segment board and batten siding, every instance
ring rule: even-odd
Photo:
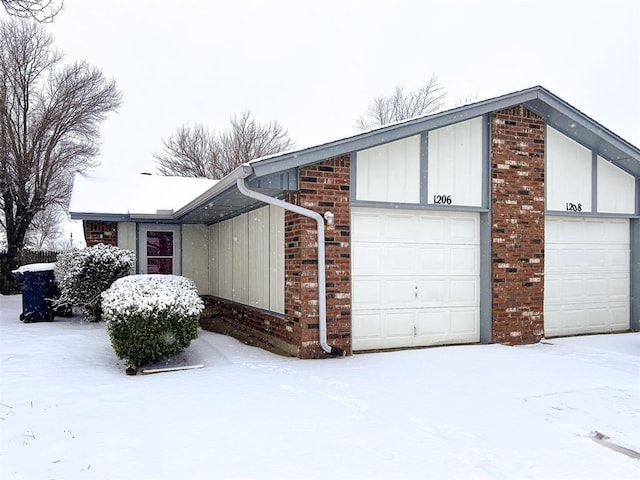
[[[428,135],[428,162],[427,203],[432,204],[442,204],[481,207],[482,203],[482,137],[483,133],[482,118],[478,117],[473,119],[430,131]]]
[[[208,259],[209,255],[208,226],[199,224],[184,224],[182,227],[182,276],[186,277],[194,281],[199,294],[204,295],[209,293],[209,278]]]
[[[592,212],[592,155],[591,151],[551,127],[546,126],[546,211],[566,211],[571,208],[584,212]]]
[[[597,208],[598,212],[606,213],[627,214],[634,214],[635,210],[636,194],[635,190],[636,186],[636,181],[633,176],[625,172],[598,155],[597,166]]]
[[[254,307],[279,313],[284,313],[284,212],[280,207],[267,206],[209,227],[209,281],[211,294],[229,300]]]
[[[357,184],[356,195],[357,200],[404,203],[420,203],[420,135],[411,137],[357,152],[356,157]]]

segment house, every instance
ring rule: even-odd
[[[109,239],[113,243],[137,252],[137,272],[173,272],[192,278],[229,323],[267,337],[292,354],[307,359],[367,350],[468,343],[528,344],[546,337],[640,329],[640,151],[543,87],[535,87],[428,116],[409,120],[322,145],[260,159],[241,166],[219,181],[193,189],[188,199],[166,206],[159,203],[140,213],[124,209],[98,212],[89,198],[108,198],[112,187],[81,174],[75,180],[70,216],[83,220],[88,244]],[[140,189],[132,186],[126,193],[134,197]]]

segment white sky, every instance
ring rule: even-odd
[[[259,121],[277,120],[286,127],[299,148],[355,134],[354,122],[375,96],[390,93],[397,83],[413,90],[437,73],[451,103],[463,96],[477,94],[481,100],[540,84],[631,143],[640,146],[640,1],[519,1],[485,2],[392,0],[388,1],[325,0],[316,2],[291,1],[127,0],[65,0],[65,8],[48,28],[69,60],[84,59],[115,79],[125,98],[118,114],[112,114],[102,127],[102,169],[132,172],[155,171],[153,153],[162,151],[162,141],[184,123],[200,122],[215,130],[226,129],[229,116],[248,108]]]

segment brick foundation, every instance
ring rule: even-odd
[[[538,342],[544,335],[543,305],[544,297],[544,249],[545,245],[544,174],[544,154],[545,128],[543,119],[522,106],[518,106],[492,114],[491,173],[492,255],[492,341],[496,343],[521,344]]]
[[[207,295],[203,297],[205,304],[205,310],[201,318],[200,325],[209,330],[216,331],[206,325],[206,321],[213,318],[218,319],[226,324],[238,334],[258,338],[262,346],[276,352],[299,356],[299,346],[293,344],[291,339],[284,327],[283,318],[270,312],[264,311],[217,297]],[[219,333],[231,334],[229,330]]]
[[[83,226],[86,244],[89,247],[102,243],[117,246],[117,222],[95,221],[84,220],[83,222]]]

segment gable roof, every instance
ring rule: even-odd
[[[530,88],[430,115],[416,118],[381,127],[349,137],[304,149],[282,153],[254,160],[239,167],[224,178],[209,191],[196,198],[174,215],[182,221],[212,223],[238,214],[255,207],[255,200],[242,196],[236,188],[236,179],[245,178],[250,187],[273,196],[298,188],[296,170],[301,167],[391,142],[518,105],[522,105],[543,118],[547,124],[583,145],[635,177],[640,179],[640,150],[546,89],[540,86]]]
[[[416,118],[381,127],[349,137],[311,147],[260,158],[240,166],[219,181],[200,179],[181,179],[177,177],[150,177],[156,179],[166,178],[177,185],[183,181],[201,180],[200,188],[189,189],[190,197],[182,197],[182,203],[174,202],[170,205],[166,204],[166,192],[171,190],[167,185],[156,198],[158,203],[153,203],[150,196],[143,212],[131,213],[137,209],[129,205],[126,212],[118,212],[128,218],[144,218],[189,223],[201,223],[212,224],[254,208],[261,203],[240,193],[236,185],[237,179],[245,179],[250,188],[274,197],[297,189],[298,183],[297,169],[328,159],[349,154],[519,105],[523,105],[543,118],[547,124],[576,141],[635,177],[640,179],[640,150],[543,87],[535,86],[530,88],[430,115]],[[96,218],[105,219],[108,214],[87,203],[80,205],[72,198],[72,218],[83,219]],[[138,175],[135,186],[131,185],[128,191],[136,197],[140,189],[137,182],[142,181]],[[81,180],[78,188],[74,183],[74,195],[83,188]],[[204,182],[214,182],[207,187]]]

